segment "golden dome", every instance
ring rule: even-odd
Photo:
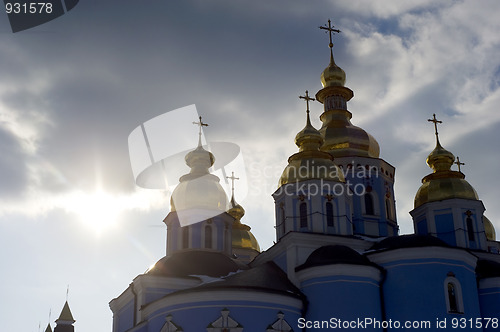
[[[378,158],[380,153],[380,148],[378,143],[374,137],[361,128],[353,125],[350,121],[352,117],[352,113],[347,110],[347,102],[354,96],[353,91],[345,86],[346,75],[344,71],[336,65],[333,56],[333,52],[331,49],[330,58],[330,62],[327,68],[321,73],[321,81],[323,88],[316,95],[316,99],[320,102],[324,104],[324,113],[319,117],[323,123],[321,130],[319,130],[324,139],[324,143],[321,147],[321,150],[329,153],[334,157],[356,156]],[[330,43],[330,48],[334,45]]]
[[[227,211],[235,220],[232,226],[232,248],[248,249],[252,249],[260,252],[260,247],[255,237],[251,232],[251,228],[247,225],[241,223],[241,218],[244,216],[245,212],[244,208],[236,202],[233,194],[230,204],[231,208]]]
[[[496,232],[492,223],[487,217],[483,215],[483,217],[482,217],[485,230],[486,238],[490,241],[496,241]]]
[[[437,140],[437,144],[435,148],[428,156],[426,161],[429,167],[435,172],[440,171],[444,171],[449,170],[454,163],[455,157],[452,153],[445,149],[441,146],[439,140]]]
[[[227,211],[229,215],[230,215],[237,220],[241,220],[245,213],[245,211],[243,207],[235,201],[234,197],[233,195],[230,204],[231,208]]]
[[[442,147],[437,138],[437,143],[435,148],[429,155],[427,159],[427,163],[433,172],[422,179],[422,184],[416,194],[414,202],[414,207],[416,208],[428,202],[437,201],[448,199],[457,198],[475,200],[479,199],[476,191],[465,179],[465,175],[460,172],[450,170],[455,158],[453,154]]]
[[[345,110],[336,110],[332,111],[328,111],[322,114],[321,118],[323,125],[320,131],[323,136],[325,141],[320,150],[330,153],[334,157],[357,156],[378,158],[380,154],[380,148],[378,143],[374,137],[361,128],[353,125],[350,121],[352,114]]]
[[[299,151],[288,158],[288,163],[281,176],[279,182],[279,186],[289,183],[293,183],[313,179],[321,179],[329,181],[345,182],[343,174],[339,167],[334,164],[332,156],[325,152],[318,150],[323,143],[323,138],[319,132],[311,124],[308,110],[306,125],[295,137],[295,144],[299,147]]]
[[[345,72],[341,68],[336,65],[332,56],[329,64],[321,74],[321,82],[324,87],[341,86],[345,85],[346,76]]]
[[[205,209],[223,212],[227,210],[227,197],[225,192],[219,182],[220,180],[217,176],[210,174],[209,169],[215,162],[215,158],[213,154],[202,147],[200,142],[197,148],[186,155],[185,159],[187,164],[191,169],[190,173],[184,175],[179,179],[180,183],[174,190],[171,196],[171,211],[178,211],[192,209]]]
[[[260,252],[260,247],[255,237],[250,231],[250,227],[238,221],[234,221],[232,228],[232,248],[248,249],[252,249]]]

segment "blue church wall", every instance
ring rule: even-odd
[[[301,290],[307,297],[309,303],[306,315],[306,319],[310,321],[324,321],[333,318],[344,320],[355,320],[359,318],[363,319],[367,317],[373,318],[381,320],[380,294],[379,290],[378,281],[371,278],[346,276],[335,276],[312,278],[302,282],[300,286]],[[316,331],[323,331],[322,328]],[[329,331],[332,329],[323,329]]]
[[[298,319],[302,316],[300,310],[291,306],[276,305],[275,303],[244,301],[200,301],[178,305],[166,306],[148,315],[149,317],[146,331],[151,332],[158,332],[165,323],[165,319],[168,314],[172,315],[172,321],[179,326],[185,331],[192,331],[201,332],[206,331],[207,326],[219,318],[223,309],[229,309],[229,316],[243,326],[243,331],[265,331],[268,326],[276,320],[278,312],[282,311],[285,315],[284,318],[294,329],[298,331],[297,326]],[[217,298],[216,293],[213,298]]]
[[[134,301],[132,300],[123,307],[118,314],[118,330],[119,332],[128,330],[134,326],[134,320],[133,322],[134,314]]]
[[[445,242],[450,245],[455,246],[457,245],[456,238],[455,228],[454,223],[453,216],[450,212],[449,214],[443,214],[435,215],[434,219],[435,221],[437,237]]]
[[[195,248],[201,248],[201,223],[199,223],[189,226],[190,228],[190,243],[191,243],[190,247]]]
[[[336,159],[338,163],[348,163],[345,165],[341,165],[345,177],[353,191],[353,218],[352,222],[355,229],[355,234],[359,234],[377,236],[397,235],[398,230],[396,225],[394,193],[393,186],[394,179],[393,175],[394,171],[391,167],[383,161],[379,159],[356,157],[356,159],[359,163],[354,168],[352,164],[355,160],[347,158],[340,158]],[[364,194],[367,193],[373,197],[373,213],[367,210],[364,201]],[[387,215],[386,206],[386,197],[389,201],[390,207],[389,211],[391,218]],[[372,163],[384,166],[379,168]]]
[[[217,250],[222,251],[224,250],[224,236],[225,228],[223,220],[222,220],[219,218],[213,218],[215,219],[214,222],[216,228],[217,238],[216,245]]]
[[[417,221],[416,225],[416,234],[418,234],[423,235],[428,234],[427,220],[424,218]]]
[[[492,320],[488,326],[484,328],[484,331],[497,331],[500,327],[500,305],[499,307],[500,299],[500,276],[495,278],[491,278],[480,280],[479,298],[481,314],[482,318],[495,318],[498,320]],[[484,323],[487,321],[483,321]]]
[[[179,290],[177,289],[156,288],[148,288],[146,289],[145,300],[145,304],[147,304],[155,301],[163,297],[168,294]]]
[[[450,318],[474,318],[481,317],[479,307],[476,279],[474,268],[463,261],[442,259],[427,258],[425,259],[414,259],[396,260],[382,265],[387,271],[386,281],[382,285],[387,318],[400,321],[421,320],[428,320],[434,322],[438,319]],[[461,313],[449,313],[449,307],[447,303],[447,281],[451,278],[459,283],[457,293],[462,298],[458,299]]]

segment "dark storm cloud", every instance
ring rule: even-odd
[[[44,137],[38,154],[50,161],[72,185],[91,189],[98,179],[110,190],[130,190],[133,186],[129,164],[126,139],[131,130],[141,123],[164,112],[193,103],[198,104],[201,114],[211,114],[212,123],[234,123],[231,128],[236,130],[250,127],[220,111],[226,99],[238,99],[245,109],[230,110],[233,115],[249,109],[256,128],[270,110],[282,109],[283,101],[278,98],[258,98],[269,94],[284,95],[286,90],[295,100],[297,92],[305,90],[302,83],[293,88],[288,85],[289,77],[306,72],[308,66],[293,68],[294,58],[309,56],[308,47],[297,47],[296,40],[300,39],[301,21],[280,24],[276,6],[252,6],[215,2],[209,6],[202,2],[175,4],[152,2],[138,6],[136,2],[124,1],[117,8],[116,3],[81,3],[77,10],[40,28],[51,32],[42,35],[33,30],[13,40],[16,52],[23,55],[24,68],[32,68],[17,74],[27,80],[37,72],[43,73],[43,108],[53,124]],[[19,83],[9,100],[4,101],[17,111],[25,110],[22,87]],[[287,18],[293,19],[303,15],[302,6],[293,5]],[[324,45],[326,36],[318,33],[318,38]],[[224,11],[231,11],[232,15],[223,15]]]

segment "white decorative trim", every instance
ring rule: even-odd
[[[380,270],[372,266],[364,265],[340,264],[334,264],[330,265],[326,265],[313,267],[305,269],[300,271],[296,274],[298,279],[301,283],[309,279],[333,276],[339,276],[362,277],[370,278],[380,283],[381,278],[381,274]]]
[[[493,277],[491,278],[481,279],[479,282],[479,287],[477,288],[481,289],[496,288],[500,289],[500,277]]]
[[[293,330],[289,324],[284,318],[285,314],[280,311],[277,315],[277,320],[271,324],[269,326],[266,330],[266,332],[293,332]]]
[[[183,332],[183,329],[172,321],[172,317],[170,314],[166,316],[166,321],[162,328],[161,328],[160,332]]]
[[[302,301],[292,296],[255,291],[254,289],[250,289],[246,290],[242,289],[225,289],[209,290],[205,289],[186,293],[187,292],[181,292],[181,294],[174,293],[164,298],[158,300],[148,305],[142,309],[143,317],[147,317],[156,311],[166,307],[169,307],[179,305],[199,304],[203,302],[221,302],[238,301],[253,302],[267,303],[282,306],[290,306],[301,310],[302,306]],[[217,304],[212,304],[211,308]]]
[[[206,328],[207,332],[243,332],[243,327],[235,320],[229,316],[229,310],[224,308],[221,312],[221,316],[217,319],[211,323],[210,323],[208,327]]]
[[[110,301],[109,305],[112,312],[115,313],[119,311],[125,306],[135,299],[131,289],[130,285],[123,293],[116,298]]]
[[[407,260],[426,259],[436,259],[453,260],[458,262],[462,262],[465,264],[460,264],[442,263],[449,265],[456,265],[461,266],[475,273],[475,269],[477,260],[477,257],[471,254],[463,249],[459,248],[431,247],[416,247],[412,248],[403,248],[386,251],[378,253],[369,253],[368,259],[377,264],[382,265],[399,261]],[[413,263],[405,263],[397,264],[400,265],[410,265]],[[383,266],[386,268],[390,268],[394,266]]]

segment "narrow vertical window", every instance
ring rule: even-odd
[[[455,313],[459,312],[458,310],[457,293],[455,285],[453,283],[449,282],[447,286],[448,288],[448,294],[449,308],[449,312]]]
[[[474,230],[473,226],[473,222],[471,218],[469,217],[468,216],[466,220],[467,226],[468,237],[469,241],[475,241]]]
[[[373,199],[371,195],[372,194],[367,193],[364,195],[365,209],[365,214],[368,215],[374,215],[374,208]]]
[[[210,225],[206,225],[205,228],[205,248],[207,248],[211,249],[212,247],[212,228]]]
[[[299,207],[300,223],[300,228],[307,228],[308,224],[307,215],[307,205],[305,202],[301,202]]]
[[[334,219],[333,208],[333,204],[330,202],[326,202],[326,212],[327,226],[329,227],[333,227],[334,225]]]
[[[282,204],[280,208],[281,212],[281,234],[284,235],[286,230],[286,221],[285,210]]]
[[[392,210],[391,208],[389,199],[386,199],[385,202],[386,212],[386,216],[388,220],[392,220],[393,218],[392,214]]]
[[[189,228],[190,227],[186,226],[182,228],[182,248],[185,249],[189,247]]]

